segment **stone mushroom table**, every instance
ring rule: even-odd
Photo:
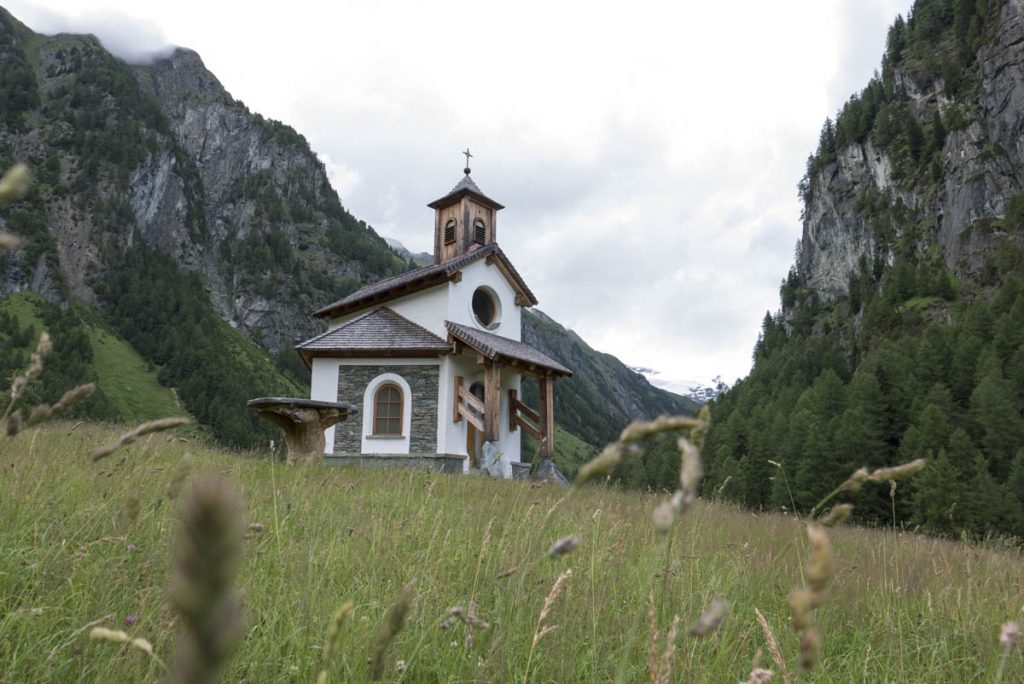
[[[255,410],[259,417],[280,427],[284,433],[287,449],[287,460],[291,463],[304,463],[315,462],[323,458],[325,447],[325,430],[344,420],[351,414],[358,412],[358,408],[352,404],[296,398],[267,397],[249,400],[246,405]]]

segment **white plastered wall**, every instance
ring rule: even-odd
[[[521,341],[521,308],[515,304],[515,291],[496,265],[489,265],[482,259],[463,269],[460,282],[450,282],[447,311],[447,320],[473,327],[517,341]],[[479,286],[486,286],[497,295],[500,303],[500,320],[497,326],[489,329],[481,327],[477,322],[472,311],[472,295]]]
[[[311,375],[311,389],[310,398],[313,400],[337,402],[339,370],[341,359],[323,358],[314,358],[312,362]],[[325,452],[333,455],[334,447],[334,425],[325,431]]]

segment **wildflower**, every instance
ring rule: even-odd
[[[138,620],[137,616],[129,614],[125,617],[124,622],[125,625],[130,627],[136,624]]]

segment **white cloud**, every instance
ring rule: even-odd
[[[125,56],[174,43],[196,49],[228,90],[254,110],[297,127],[321,156],[347,209],[415,252],[432,248],[432,215],[425,205],[459,181],[464,147],[473,148],[473,177],[483,190],[508,207],[499,217],[498,239],[553,317],[627,363],[660,369],[664,379],[744,376],[764,312],[778,307],[777,287],[790,266],[801,226],[795,188],[823,121],[868,80],[880,61],[887,25],[911,0],[791,0],[787,2],[673,3],[645,0],[624,4],[527,0],[515,3],[380,1],[249,3],[242,12],[235,3],[183,0],[172,4],[155,0],[8,0],[11,11],[37,29],[91,31]]]

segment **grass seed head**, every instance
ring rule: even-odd
[[[353,610],[354,606],[353,601],[345,601],[334,613],[328,627],[322,653],[322,667],[317,679],[317,684],[328,684],[331,661],[336,648],[342,625]]]
[[[845,503],[839,504],[831,508],[829,512],[819,521],[822,526],[827,527],[834,527],[842,523],[849,518],[855,506]]]
[[[768,649],[773,661],[781,674],[784,683],[788,684],[790,678],[782,652],[774,633],[763,614],[755,607],[754,611],[767,643]],[[769,671],[769,679],[771,674]]]
[[[606,446],[600,454],[579,469],[574,485],[579,486],[595,478],[609,475],[619,464],[625,462],[643,452],[637,445],[616,442]]]
[[[171,680],[175,684],[215,682],[221,668],[242,638],[244,629],[241,607],[231,587],[240,559],[243,529],[241,504],[225,480],[218,478],[195,479],[184,503],[180,532],[174,559],[169,595],[184,628],[179,640]]]
[[[1021,641],[1024,634],[1019,624],[1015,622],[1011,621],[1002,625],[999,637],[999,642],[1005,649],[1010,650],[1016,647]]]
[[[0,179],[0,208],[20,199],[28,193],[30,185],[30,175],[27,165],[19,163],[8,170]]]
[[[868,478],[870,474],[866,467],[862,467],[852,473],[844,483],[839,487],[839,491],[844,492],[857,492],[862,488],[863,484]]]
[[[715,598],[711,603],[700,618],[687,629],[687,634],[700,637],[706,636],[716,631],[721,625],[728,615],[730,607],[728,602],[721,598]]]
[[[375,638],[371,660],[371,676],[374,681],[378,680],[382,677],[384,672],[386,651],[395,637],[402,629],[415,595],[413,582],[409,582],[402,588],[396,601],[389,609],[381,626]]]
[[[132,430],[121,435],[117,441],[109,445],[95,449],[91,457],[94,462],[111,455],[123,447],[135,442],[142,436],[187,424],[191,422],[190,418],[180,417],[171,417],[151,421],[141,424]]]
[[[658,505],[654,510],[652,514],[652,522],[656,531],[663,534],[670,531],[674,522],[675,516],[675,508],[671,499]]]
[[[689,440],[684,437],[681,437],[676,441],[682,457],[680,475],[680,487],[685,491],[696,490],[703,476],[703,466],[701,461],[699,449]]]
[[[647,439],[667,431],[682,430],[691,430],[700,426],[701,420],[688,416],[671,416],[663,415],[651,421],[640,420],[634,421],[627,426],[620,435],[620,442],[632,442]]]
[[[6,432],[7,436],[12,437],[16,435],[21,430],[23,422],[22,413],[21,409],[17,409],[8,416],[6,423]]]
[[[177,498],[183,489],[186,482],[192,470],[193,460],[190,453],[186,453],[178,462],[167,484],[165,491],[167,498],[173,500]]]
[[[796,632],[802,632],[811,625],[811,613],[814,607],[815,603],[812,593],[808,590],[803,588],[798,588],[791,591],[788,598],[788,602],[791,612],[791,625]]]
[[[800,668],[804,671],[810,671],[820,662],[821,654],[821,639],[818,630],[815,626],[810,626],[804,632],[800,640],[800,649],[799,662]]]
[[[896,480],[916,473],[923,469],[927,463],[927,459],[920,458],[897,466],[877,469],[871,472],[867,479],[868,481],[877,483]]]
[[[58,414],[64,413],[93,394],[97,387],[96,383],[92,382],[86,384],[80,385],[65,392],[57,403],[52,406],[53,413]]]
[[[824,527],[817,524],[809,524],[806,529],[811,546],[810,557],[805,572],[805,577],[808,585],[815,596],[816,601],[815,605],[820,604],[821,596],[827,587],[832,575],[833,559],[830,541]]]
[[[571,535],[558,540],[549,548],[547,555],[553,558],[559,557],[567,554],[573,551],[581,543],[581,538],[577,535]]]
[[[748,679],[745,683],[741,682],[740,684],[765,684],[773,678],[773,671],[761,668],[754,668],[751,672]]]

